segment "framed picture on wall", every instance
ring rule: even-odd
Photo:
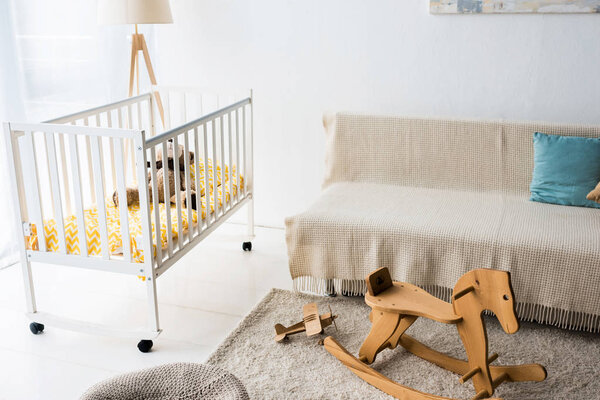
[[[526,13],[600,13],[600,0],[430,0],[430,13],[435,14],[463,14]]]

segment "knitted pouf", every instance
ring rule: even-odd
[[[124,374],[101,382],[93,386],[79,400],[170,400],[175,399],[232,400],[250,400],[243,384],[233,375],[222,369],[208,365],[189,363],[174,363],[159,366],[139,371]]]

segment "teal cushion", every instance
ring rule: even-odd
[[[564,205],[600,208],[600,204],[586,199],[586,195],[595,187],[600,180],[600,139],[568,136],[550,135],[536,132],[533,139],[534,143],[534,165],[533,176],[530,187],[532,201]]]

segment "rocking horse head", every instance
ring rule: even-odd
[[[459,315],[463,315],[474,312],[481,314],[484,310],[492,311],[496,316],[505,332],[511,335],[519,330],[519,324],[516,315],[513,291],[509,272],[489,269],[475,269],[463,275],[456,284],[453,292],[452,301],[455,312]]]

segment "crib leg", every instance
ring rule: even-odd
[[[156,277],[154,273],[152,263],[147,268],[152,272],[149,277],[146,278],[148,304],[148,324],[149,330],[156,332],[160,331],[158,312]],[[138,349],[143,353],[149,352],[153,344],[151,340],[143,339],[138,343]]]
[[[254,201],[252,197],[248,202],[247,207],[248,212],[247,233],[248,239],[250,240],[254,238]]]
[[[36,303],[35,294],[32,276],[31,264],[28,260],[26,256],[21,256],[22,260],[21,264],[25,290],[26,298],[27,311],[31,314],[37,312],[37,308]],[[36,335],[43,332],[44,328],[43,324],[35,322],[31,322],[29,326],[30,329],[33,334]]]
[[[151,331],[157,331],[161,328],[159,326],[158,309],[156,288],[156,281],[154,277],[147,279],[147,286],[148,308],[148,325]]]
[[[254,202],[251,197],[247,204],[248,217],[247,226],[247,241],[244,241],[241,248],[245,251],[252,251],[252,243],[251,241],[254,237]]]
[[[36,303],[34,287],[32,275],[31,264],[25,255],[20,258],[22,259],[21,263],[23,279],[26,297],[26,301],[27,309],[28,313],[33,313],[37,312],[37,308]]]

